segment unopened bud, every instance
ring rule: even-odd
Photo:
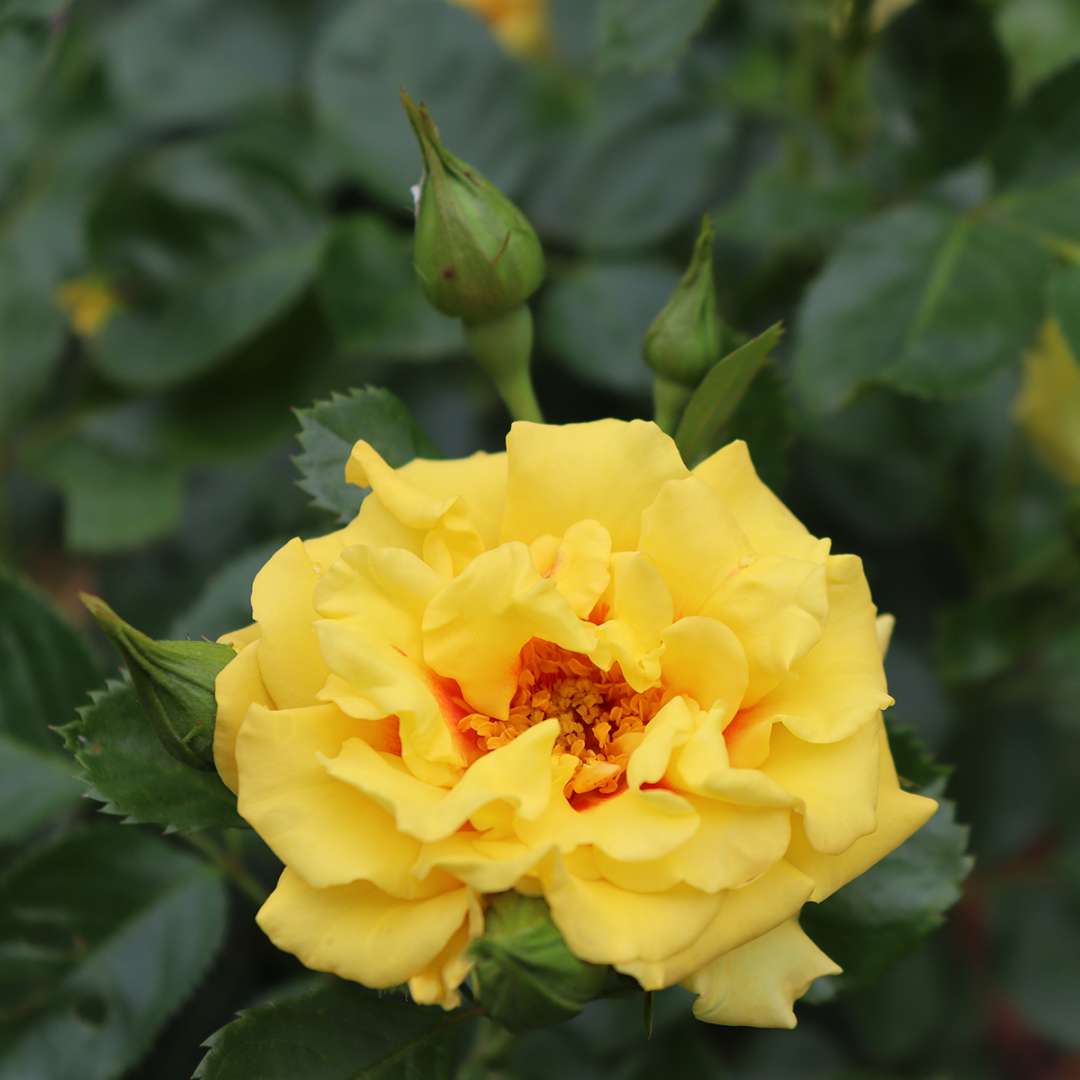
[[[210,770],[214,769],[213,738],[216,717],[215,681],[217,675],[236,654],[229,646],[202,641],[156,641],[125,622],[100,598],[83,594],[82,601],[125,660],[140,704],[166,750],[184,764],[194,768]]]
[[[703,219],[690,264],[667,303],[653,321],[645,334],[644,351],[646,362],[659,378],[689,389],[695,388],[723,353],[724,328],[717,309],[713,264],[713,227],[707,214]]]
[[[440,311],[468,322],[487,322],[521,305],[540,285],[544,276],[544,258],[539,240],[529,221],[513,203],[475,169],[449,152],[442,144],[434,122],[424,105],[416,105],[403,91],[402,102],[419,142],[424,161],[424,174],[417,194],[414,251],[414,266],[428,300]]]

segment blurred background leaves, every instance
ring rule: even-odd
[[[1080,14],[1074,0],[670,0],[550,0],[542,39],[508,50],[478,16],[446,0],[230,0],[0,0],[0,557],[0,757],[3,953],[15,966],[0,1003],[0,1077],[64,1075],[67,1064],[44,1055],[56,1032],[81,1031],[79,1075],[190,1076],[205,1036],[297,974],[294,963],[264,944],[240,895],[228,920],[215,867],[232,859],[268,885],[275,865],[252,837],[226,833],[210,863],[152,826],[125,826],[122,863],[106,838],[117,828],[79,799],[56,735],[110,668],[101,640],[72,633],[80,588],[105,594],[124,616],[153,635],[210,636],[247,621],[250,576],[277,542],[333,528],[341,507],[303,463],[332,461],[366,398],[348,390],[385,386],[409,409],[384,437],[409,455],[426,442],[446,456],[499,447],[507,417],[464,353],[459,327],[425,305],[410,268],[411,194],[420,160],[396,99],[401,85],[431,105],[449,146],[516,198],[543,237],[551,272],[537,303],[537,392],[550,421],[649,414],[650,380],[640,339],[685,266],[702,211],[715,213],[718,293],[723,320],[749,338],[781,319],[788,332],[718,438],[745,436],[763,473],[815,533],[864,556],[877,603],[899,620],[887,663],[896,721],[957,767],[947,783],[978,860],[947,926],[853,994],[803,1009],[796,1033],[703,1030],[687,1019],[685,994],[660,995],[653,1041],[642,1042],[637,998],[596,1004],[563,1029],[530,1035],[514,1054],[512,1075],[618,1075],[1066,1077],[1079,1069],[1080,964],[1080,496],[1034,453],[1013,418],[1024,358],[1049,315],[1080,357]],[[55,885],[59,865],[111,889],[83,909],[68,892],[33,927],[19,914]],[[104,738],[127,739],[121,685],[82,716]],[[864,909],[868,939],[880,944],[904,912],[875,908],[872,893],[837,897]],[[163,929],[181,897],[197,950],[175,957]],[[926,858],[959,859],[954,841],[928,833]],[[180,965],[167,988],[133,954]],[[209,964],[214,975],[177,1011]],[[115,963],[93,943],[118,941]]]

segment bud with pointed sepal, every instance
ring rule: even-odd
[[[645,360],[656,376],[654,389],[658,424],[670,431],[689,395],[724,352],[725,329],[718,312],[713,265],[713,225],[705,214],[688,268],[668,301],[647,330],[644,341]]]
[[[404,91],[401,99],[420,145],[424,163],[424,174],[417,193],[414,265],[424,291],[434,307],[469,324],[494,320],[524,303],[541,284],[545,271],[543,253],[537,236],[526,216],[504,195],[473,168],[446,150],[426,106],[414,103]]]
[[[615,973],[612,968],[588,963],[575,956],[567,947],[543,899],[510,892],[495,895],[485,914],[485,934],[469,946],[474,963],[469,983],[475,997],[490,1017],[514,1032],[561,1022],[573,1016],[594,998],[622,992],[638,985]]]
[[[214,770],[213,738],[216,715],[215,682],[217,675],[236,654],[230,647],[205,641],[156,641],[125,622],[100,598],[83,594],[82,601],[122,656],[130,673],[138,699],[164,747],[179,761],[193,768]]]

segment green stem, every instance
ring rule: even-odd
[[[500,396],[514,419],[543,423],[543,416],[534,391],[530,370],[533,336],[533,325],[531,313],[527,305],[523,304],[496,318],[482,323],[464,323],[466,342],[475,359],[491,377]]]
[[[654,380],[653,390],[654,406],[654,419],[658,426],[669,435],[674,435],[682,414],[693,392],[690,388],[658,375]]]
[[[238,859],[227,852],[214,841],[202,833],[193,832],[180,834],[187,843],[207,857],[235,886],[238,890],[260,907],[268,897],[266,890]]]

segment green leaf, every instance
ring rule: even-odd
[[[460,1010],[449,1014],[435,1007],[418,1007],[397,996],[378,996],[354,984],[336,980],[313,992],[246,1011],[205,1042],[209,1050],[194,1075],[201,1080],[295,1080],[301,1076],[306,1080],[452,1080],[461,1056],[463,1040],[474,1013]]]
[[[184,765],[166,751],[142,709],[133,687],[129,683],[109,680],[103,689],[91,693],[91,703],[81,708],[77,719],[63,728],[64,741],[74,755],[90,797],[102,803],[104,812],[124,816],[125,821],[161,825],[168,829],[187,830],[246,826],[235,810],[235,798],[214,772],[196,770]]]
[[[731,419],[754,379],[781,338],[784,329],[780,323],[776,323],[719,361],[709,372],[690,398],[678,427],[675,438],[683,459],[692,467],[717,448],[724,425]]]
[[[0,882],[0,1075],[13,1078],[78,1076],[81,1080],[107,1080],[127,1072],[147,1050],[157,1032],[194,989],[222,943],[227,898],[219,878],[205,863],[141,832],[100,825],[69,833],[56,843],[15,865]]]
[[[697,217],[716,198],[716,176],[735,169],[736,128],[731,112],[690,93],[680,80],[670,77],[647,77],[616,74],[585,87],[568,120],[553,132],[537,171],[544,179],[527,190],[520,203],[545,241],[592,253],[634,255],[664,239]]]
[[[437,456],[402,402],[386,389],[369,387],[342,394],[333,394],[331,398],[296,412],[301,428],[298,438],[302,452],[293,459],[301,475],[299,486],[313,498],[313,505],[337,515],[343,524],[356,515],[363,497],[363,491],[345,483],[344,470],[352,448],[358,440],[365,439],[395,468],[418,456]]]
[[[421,158],[398,101],[401,89],[436,109],[442,134],[458,156],[470,162],[503,191],[513,195],[531,169],[534,152],[533,124],[521,122],[529,114],[523,67],[510,59],[478,17],[442,0],[397,0],[393,3],[347,5],[322,27],[311,63],[313,97],[317,116],[326,133],[348,150],[351,170],[374,194],[396,210],[409,206],[409,189],[421,176]],[[482,112],[484,123],[475,122]]]
[[[16,841],[74,804],[81,792],[59,740],[49,729],[69,721],[90,688],[100,677],[80,638],[43,599],[0,566],[0,843]]]
[[[591,1000],[602,993],[611,973],[609,968],[583,962],[571,953],[551,919],[546,901],[510,892],[496,895],[485,914],[485,935],[473,942],[469,949],[476,962],[469,981],[477,1000],[495,1021],[514,1031],[560,1023],[579,1012]]]
[[[321,219],[289,180],[258,162],[195,144],[160,150],[117,179],[96,208],[91,225],[98,257],[110,278],[138,280],[139,291],[113,315],[91,343],[91,356],[98,368],[111,379],[136,389],[155,390],[198,376],[250,340],[298,297],[314,276],[326,237]]]
[[[1074,357],[1080,358],[1080,265],[1073,265],[1059,270],[1052,276],[1048,290],[1049,314],[1057,320]]]
[[[952,772],[951,767],[938,762],[920,740],[916,733],[907,727],[900,727],[890,724],[888,728],[889,744],[900,781],[905,788],[917,790],[927,788],[937,782],[946,780]]]
[[[28,455],[25,463],[33,473],[57,486],[64,496],[64,530],[66,546],[77,552],[104,553],[141,546],[167,535],[179,522],[183,499],[182,473],[177,465],[160,457],[146,458],[132,456],[113,446],[103,445],[85,433],[78,432],[45,444]]]
[[[317,285],[320,299],[340,347],[363,356],[400,360],[424,360],[440,358],[463,350],[460,322],[438,312],[422,294],[412,263],[412,236],[392,227],[385,219],[373,214],[361,214],[344,220],[335,225],[323,257]]]
[[[599,13],[601,42],[599,59],[602,67],[608,69],[623,68],[636,72],[650,71],[673,67],[689,46],[691,39],[701,29],[716,0],[671,0],[667,3],[657,4],[647,0],[600,0]]]
[[[1043,289],[1050,265],[1049,256],[1037,243],[986,218],[959,215],[933,204],[919,203],[890,211],[850,232],[805,295],[798,314],[794,374],[796,388],[810,409],[826,413],[847,403],[859,389],[877,383],[921,396],[951,398],[974,391],[999,369],[1014,363],[1032,338],[1043,313]]]
[[[645,364],[642,351],[645,332],[679,281],[679,274],[664,262],[643,260],[631,262],[585,262],[559,278],[542,294],[537,317],[537,330],[541,348],[583,380],[615,391],[648,394],[652,376]]]
[[[801,922],[807,933],[843,968],[843,973],[816,985],[814,999],[827,1000],[837,992],[869,984],[910,947],[941,924],[946,911],[960,898],[962,884],[974,863],[968,849],[968,828],[957,823],[954,803],[944,797],[945,780],[940,774],[919,792],[939,800],[939,811],[903,845],[821,904],[807,904],[802,911]],[[933,774],[935,767],[909,732],[899,737],[890,731],[890,744],[896,748],[898,766],[924,778]]]
[[[885,108],[901,114],[886,121],[891,129],[902,133],[902,149],[913,158],[920,172],[942,170],[962,163],[981,151],[1000,127],[1009,105],[1009,66],[996,36],[991,15],[978,0],[960,0],[951,4],[919,3],[906,8],[887,24],[875,53],[873,73]],[[911,128],[917,133],[917,141],[911,143]]]
[[[1037,83],[1076,58],[1076,43],[1080,38],[1080,8],[1070,0],[1004,0],[997,7],[995,18],[998,33],[1010,58],[1012,79],[1015,93],[1025,94]]]
[[[776,492],[782,491],[788,479],[788,451],[793,439],[795,422],[793,410],[790,402],[787,382],[776,365],[766,363],[753,380],[723,432],[724,439],[743,439],[748,445],[755,469],[766,484]]]

